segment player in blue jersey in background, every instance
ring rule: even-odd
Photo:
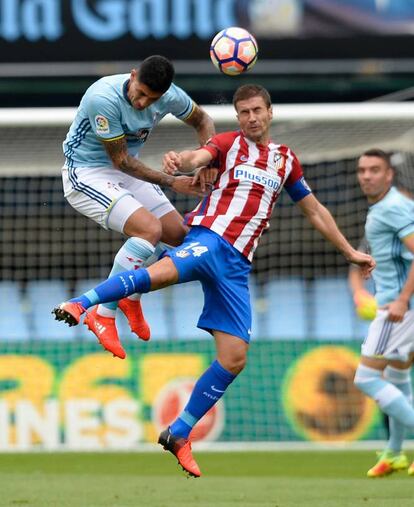
[[[391,166],[389,156],[380,149],[370,149],[359,158],[357,173],[359,184],[370,205],[365,226],[365,235],[371,253],[377,264],[373,274],[378,309],[361,349],[361,360],[355,375],[355,383],[358,388],[375,400],[380,408],[390,419],[390,437],[385,450],[379,456],[377,463],[368,472],[368,477],[382,477],[395,471],[408,468],[409,475],[414,475],[414,465],[408,466],[407,458],[401,451],[406,428],[414,429],[414,410],[412,406],[412,391],[410,371],[414,356],[414,255],[414,201],[393,186],[394,171]]]
[[[204,168],[193,178],[186,176],[175,176],[151,169],[138,159],[139,153],[148,137],[163,117],[170,113],[195,129],[200,145],[204,144],[214,133],[214,125],[210,117],[180,88],[173,83],[174,71],[172,63],[162,56],[154,55],[144,60],[138,69],[133,69],[130,74],[125,74],[103,77],[89,87],[83,97],[63,146],[66,161],[63,170],[64,195],[74,209],[95,221],[104,228],[120,232],[129,237],[115,256],[111,276],[121,271],[140,268],[153,253],[159,241],[175,246],[181,243],[187,231],[182,218],[158,186],[164,186],[185,194],[200,196],[200,191],[215,175],[211,169]],[[89,313],[85,323],[97,336],[100,342],[119,349],[116,354],[120,356],[126,356],[118,339],[115,323],[115,315],[118,302],[111,302],[99,306]],[[150,330],[143,316],[138,293],[120,301],[119,306],[128,319],[132,331],[145,341],[150,338]],[[201,186],[194,186],[201,181]]]

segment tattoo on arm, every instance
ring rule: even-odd
[[[111,141],[104,142],[105,148],[108,155],[112,161],[114,166],[123,172],[138,179],[163,186],[171,186],[174,180],[174,177],[150,168],[137,159],[128,154],[126,140],[124,136],[122,138]]]

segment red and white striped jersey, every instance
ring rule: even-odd
[[[295,155],[287,146],[269,142],[267,146],[255,143],[246,138],[240,131],[222,133],[215,136],[202,148],[208,150],[213,156],[212,165],[220,170],[211,194],[206,196],[194,210],[186,215],[186,223],[191,226],[202,226],[210,229],[225,239],[251,261],[260,238],[268,224],[276,201],[283,187],[290,187],[301,180],[306,191],[301,193],[301,198],[311,192],[303,179],[303,173],[300,163]]]

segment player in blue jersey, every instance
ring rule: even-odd
[[[371,254],[378,265],[373,273],[378,310],[375,318],[370,325],[367,336],[362,345],[360,363],[355,374],[355,383],[358,388],[376,401],[380,408],[390,419],[390,437],[385,450],[381,453],[377,462],[368,472],[368,477],[381,477],[408,467],[407,457],[401,452],[406,427],[414,429],[414,410],[412,406],[412,398],[410,369],[414,356],[414,255],[414,201],[393,186],[394,169],[391,167],[389,155],[378,149],[370,149],[359,158],[357,173],[359,184],[370,205],[365,226],[365,235]],[[410,465],[409,473],[414,476],[414,466]]]
[[[195,129],[200,145],[204,144],[214,133],[213,122],[203,109],[196,105],[184,91],[173,83],[174,69],[170,61],[159,55],[146,58],[138,69],[133,69],[131,73],[104,77],[90,86],[83,97],[63,145],[66,160],[63,169],[64,195],[74,209],[95,221],[104,228],[120,232],[130,237],[116,254],[111,274],[141,267],[154,252],[159,241],[175,246],[181,243],[187,231],[182,218],[161,190],[160,185],[188,195],[200,195],[200,186],[195,186],[199,181],[203,190],[215,173],[206,167],[193,179],[187,176],[175,176],[151,169],[139,160],[139,153],[148,137],[163,117],[170,113]],[[98,338],[119,347],[118,354],[126,356],[119,342],[115,325],[115,312],[119,302],[115,301],[100,305],[89,314],[85,323]],[[150,338],[150,330],[143,316],[138,293],[120,300],[119,307],[127,317],[132,331],[145,340]]]
[[[61,304],[53,310],[57,318],[72,325],[78,324],[83,313],[94,304],[121,298],[138,291],[144,293],[178,283],[200,280],[204,293],[204,307],[198,323],[199,327],[211,333],[215,339],[217,358],[197,381],[187,404],[180,416],[159,437],[159,443],[175,455],[182,466],[190,475],[199,476],[200,470],[192,455],[189,435],[193,427],[222,396],[245,366],[250,339],[251,313],[248,280],[253,255],[262,234],[268,225],[275,203],[284,187],[313,226],[341,251],[348,261],[358,264],[368,276],[375,264],[369,255],[356,251],[341,234],[331,214],[314,196],[305,181],[300,163],[294,153],[286,146],[273,143],[269,137],[272,109],[270,96],[262,86],[244,85],[235,92],[233,101],[237,114],[240,130],[222,133],[213,137],[206,145],[197,150],[165,154],[164,161],[165,169],[189,171],[212,163],[218,167],[218,176],[211,193],[186,217],[191,228],[182,245],[169,251],[166,256],[148,268],[119,273],[80,297]]]

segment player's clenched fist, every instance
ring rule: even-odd
[[[181,168],[182,162],[180,154],[174,151],[170,151],[164,155],[163,160],[163,171],[168,174],[172,175],[174,174]]]

